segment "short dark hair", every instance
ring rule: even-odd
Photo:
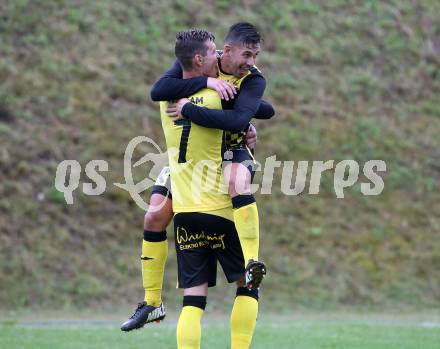
[[[225,44],[228,43],[236,44],[252,45],[259,44],[262,40],[261,36],[257,28],[253,25],[249,23],[245,22],[238,22],[240,23],[233,24],[230,28],[224,40]]]
[[[210,32],[202,29],[194,29],[196,28],[183,31],[179,32],[176,36],[175,55],[181,65],[183,70],[192,70],[193,58],[196,54],[200,54],[205,57],[207,53],[207,47],[205,43],[208,40],[214,41],[215,39],[214,35]]]

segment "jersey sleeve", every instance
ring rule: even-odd
[[[256,113],[260,105],[262,96],[264,92],[266,84],[264,77],[260,75],[254,75],[245,79],[241,85],[240,92],[232,110],[215,110],[202,107],[198,107],[190,103],[185,104],[182,110],[182,115],[198,125],[209,128],[216,128],[233,132],[239,132],[245,130],[248,126],[249,122]]]
[[[153,101],[169,101],[187,97],[206,87],[207,85],[207,77],[202,76],[188,79],[182,79],[182,69],[178,61],[176,60],[172,67],[164,73],[161,76],[157,82],[151,87],[150,96]]]
[[[272,118],[275,114],[275,111],[272,105],[268,102],[262,99],[259,107],[255,115],[254,114],[254,118],[259,119],[268,119]]]

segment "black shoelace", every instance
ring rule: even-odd
[[[139,312],[146,304],[143,301],[142,303],[138,303],[138,305],[134,313],[131,317],[131,319],[132,319],[137,316]]]

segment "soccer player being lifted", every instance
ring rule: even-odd
[[[259,220],[257,207],[253,196],[250,191],[250,185],[255,168],[253,156],[246,144],[246,133],[249,129],[249,123],[252,117],[267,119],[274,115],[273,107],[261,100],[265,87],[265,80],[261,73],[255,66],[255,61],[260,49],[261,38],[256,28],[249,23],[237,23],[231,27],[225,38],[224,48],[218,61],[219,71],[219,79],[203,76],[182,79],[182,70],[179,60],[156,82],[151,91],[151,98],[156,101],[178,100],[177,104],[168,106],[167,112],[170,116],[186,119],[197,125],[224,130],[222,151],[228,164],[224,167],[223,175],[227,178],[228,188],[234,210],[233,216],[243,252],[246,268],[246,288],[257,290],[266,272],[265,264],[258,260],[259,244]],[[162,319],[166,315],[161,298],[164,268],[167,256],[166,228],[173,216],[170,191],[166,184],[170,169],[164,169],[154,187],[150,201],[150,208],[144,218],[144,236],[142,250],[142,273],[145,292],[145,301],[139,304],[133,315],[120,328],[126,332],[141,327],[146,323]],[[216,90],[222,98],[222,110],[215,110],[193,104],[186,97],[206,87]]]

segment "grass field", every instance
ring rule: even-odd
[[[270,348],[285,349],[295,348],[302,349],[322,348],[355,349],[440,349],[440,323],[438,317],[406,317],[402,318],[371,315],[362,317],[345,315],[331,316],[309,315],[294,318],[282,317],[266,317],[258,321],[257,328],[251,348],[256,349]],[[161,349],[176,348],[175,339],[176,317],[172,318],[160,325],[154,324],[141,330],[130,333],[123,333],[118,329],[119,322],[111,321],[61,321],[20,322],[15,324],[4,322],[0,326],[0,349],[41,349],[80,348],[85,349],[110,348],[150,348]],[[229,339],[228,318],[206,317],[203,323],[204,331],[202,341],[202,348],[229,349]]]

